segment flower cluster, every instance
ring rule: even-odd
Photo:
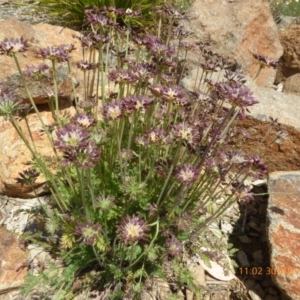
[[[26,77],[34,77],[38,79],[43,75],[44,71],[48,70],[49,68],[48,64],[42,63],[37,66],[34,65],[26,66],[26,68],[23,72],[23,75]]]
[[[133,215],[132,217],[128,216],[124,219],[123,219],[121,223],[118,227],[118,232],[120,240],[126,244],[130,244],[141,241],[146,241],[148,238],[147,232],[151,229],[149,227],[142,218],[142,217],[138,215],[138,216]]]
[[[10,39],[6,38],[1,42],[0,43],[0,54],[11,55],[21,52],[25,52],[29,47],[29,42],[23,39],[25,38],[22,37],[20,38],[15,38],[17,39],[12,38]]]
[[[63,45],[47,47],[38,49],[36,52],[36,53],[44,59],[48,59],[52,61],[63,62],[68,61],[70,58],[69,53],[76,49],[75,48],[73,44],[68,45],[64,44],[61,44]]]
[[[94,246],[100,238],[103,231],[99,223],[95,224],[94,225],[91,221],[87,221],[86,223],[79,222],[76,227],[75,231],[75,235],[78,235],[79,237],[77,241],[79,241],[87,245]]]
[[[58,129],[56,133],[57,140],[54,142],[56,147],[63,152],[63,158],[62,163],[66,166],[70,164],[74,164],[81,167],[85,169],[92,168],[97,161],[99,160],[101,152],[98,148],[95,141],[90,139],[90,135],[88,131],[87,132],[87,127],[91,125],[94,120],[87,115],[83,114],[74,117],[74,121],[78,124],[67,124],[63,127]]]
[[[182,256],[183,252],[183,246],[176,237],[172,236],[172,237],[167,239],[166,243],[167,249],[167,253],[173,257],[181,258],[180,257]]]
[[[0,88],[0,116],[9,117],[10,117],[16,114],[21,110],[23,106],[22,104],[22,100],[17,98],[10,88],[3,85],[1,85]]]
[[[32,186],[38,177],[40,173],[35,170],[36,169],[31,168],[30,169],[24,170],[25,171],[19,173],[19,177],[14,179],[23,187],[25,185],[27,185]]]
[[[192,183],[196,181],[198,178],[199,174],[199,170],[193,166],[189,164],[185,164],[181,167],[178,167],[177,170],[177,177],[181,183],[182,182],[184,184]]]

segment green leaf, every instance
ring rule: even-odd
[[[123,279],[124,275],[121,269],[115,265],[113,264],[108,264],[108,268],[110,272],[113,276],[115,280]]]
[[[138,245],[133,245],[130,247],[129,247],[127,252],[126,253],[125,260],[130,261],[135,260],[142,252],[142,248],[141,246],[137,244]]]

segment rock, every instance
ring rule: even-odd
[[[255,84],[252,79],[246,76],[247,83],[246,84],[253,93],[254,97],[259,103],[249,108],[250,112],[247,114],[247,118],[238,122],[237,131],[237,136],[232,138],[232,143],[237,149],[241,149],[246,155],[259,155],[267,165],[269,172],[278,171],[300,170],[300,96],[292,94],[286,94],[270,88],[260,87]],[[181,83],[185,88],[193,90],[195,80],[197,71],[193,70],[183,79]],[[247,131],[250,136],[246,141],[242,135],[243,131]],[[216,81],[219,73],[214,73],[211,79]],[[272,124],[271,119],[278,121],[281,125]],[[224,80],[221,72],[219,80]]]
[[[259,55],[263,55],[269,58],[277,60],[282,56],[283,49],[280,43],[278,32],[267,1],[260,0],[254,1],[250,0],[226,1],[206,1],[196,0],[191,6],[188,11],[189,20],[182,23],[185,29],[194,33],[186,40],[193,42],[210,41],[212,50],[230,58],[235,60],[242,68],[246,74],[254,78],[259,70],[259,62],[255,60],[251,52]],[[274,82],[276,74],[276,70],[268,67],[261,71],[257,80],[257,84],[261,86],[271,87]],[[199,64],[199,51],[197,51],[191,61],[192,65]]]
[[[276,76],[276,82],[279,83],[283,81],[287,78],[295,74],[300,72],[300,42],[299,38],[300,32],[300,24],[294,23],[288,28],[280,33],[280,40],[284,50],[281,58],[279,62],[279,67],[278,72]]]
[[[23,142],[10,122],[1,117],[0,122],[1,129],[0,136],[0,140],[5,142],[0,143],[0,193],[6,195],[16,197],[29,198],[36,197],[30,186],[22,186],[16,182],[16,178],[19,177],[19,173],[31,167],[26,164],[31,161],[32,155]],[[42,127],[36,114],[30,114],[28,117],[28,121],[35,143],[38,153],[47,161],[50,168],[55,169],[55,165],[53,161],[54,154],[50,143],[46,134],[41,132]],[[44,186],[45,180],[41,174],[34,183],[35,190],[38,195],[43,194],[49,190]],[[46,109],[48,105],[44,105],[44,111],[41,111],[41,115],[46,125],[51,125],[54,121],[52,117],[52,113]],[[71,115],[75,113],[74,107],[65,107],[61,106],[61,113],[70,113]],[[30,140],[29,134],[26,128],[26,124],[24,120],[21,120],[20,125],[24,132],[26,138]]]
[[[251,279],[247,279],[244,283],[248,291],[249,295],[250,293],[251,299],[256,300],[264,299],[265,294],[261,287],[255,280]]]
[[[247,255],[244,251],[240,250],[239,250],[237,254],[237,258],[240,264],[240,266],[245,267],[249,267],[250,265]]]
[[[24,277],[27,273],[27,262],[28,254],[19,248],[18,243],[16,236],[5,229],[4,227],[0,227],[0,290],[0,294],[10,292],[16,289],[19,289],[24,282]]]
[[[269,175],[268,187],[270,196],[269,198],[267,215],[269,223],[268,226],[268,233],[271,267],[273,279],[277,286],[290,297],[295,300],[300,299],[300,264],[299,260],[300,238],[300,170],[293,172],[274,172]]]
[[[287,78],[287,79],[284,84],[284,87],[283,92],[287,94],[294,94],[300,96],[300,73],[298,73],[296,74],[291,76]]]
[[[202,266],[196,263],[192,263],[188,265],[187,268],[191,273],[194,280],[194,283],[198,286],[202,287],[206,287],[205,272]]]
[[[83,81],[83,73],[77,69],[76,64],[79,60],[82,60],[82,53],[80,41],[74,38],[74,35],[79,36],[79,33],[70,29],[48,24],[43,24],[31,25],[19,21],[15,19],[8,19],[0,21],[0,25],[2,29],[0,33],[0,42],[5,38],[19,38],[23,36],[25,40],[29,40],[30,46],[26,52],[20,54],[17,58],[23,71],[27,65],[38,65],[44,61],[36,55],[36,50],[41,47],[56,46],[63,44],[73,44],[76,49],[69,55],[73,58],[69,61],[72,68],[72,74],[68,74],[67,69],[67,64],[65,63],[60,64],[61,73],[60,74],[59,90],[62,97],[71,97],[72,94],[71,79],[75,85]],[[19,78],[16,66],[13,58],[5,55],[0,55],[1,72],[0,75],[0,82],[6,81],[9,84],[20,88]],[[38,103],[46,103],[45,93],[43,93],[37,88],[35,83],[33,87],[36,91],[34,97]],[[51,80],[47,83],[46,87],[54,89]],[[82,86],[75,91],[80,95],[82,95]],[[23,99],[27,97],[22,88],[20,91]]]
[[[291,25],[296,23],[297,21],[297,17],[294,17],[281,15],[279,18],[279,21],[277,25],[278,30],[281,31],[288,29]]]
[[[60,108],[62,113],[67,113],[74,114],[74,109],[71,105],[71,100],[73,96],[72,84],[77,82],[75,78],[82,82],[83,74],[75,66],[76,62],[82,59],[81,45],[78,39],[74,39],[73,35],[80,35],[76,31],[58,26],[46,24],[39,24],[32,26],[14,19],[8,19],[0,22],[0,26],[2,29],[0,33],[0,42],[5,38],[19,38],[22,36],[30,42],[31,47],[24,53],[19,54],[18,59],[22,70],[25,69],[26,65],[38,65],[43,61],[38,58],[35,51],[40,47],[65,44],[74,44],[76,49],[71,54],[72,58],[70,62],[74,72],[69,74],[67,63],[57,64],[59,99]],[[32,156],[16,132],[11,123],[0,117],[1,130],[0,135],[1,141],[6,141],[0,145],[0,193],[10,196],[30,198],[35,196],[30,187],[22,187],[16,183],[15,177],[19,177],[19,173],[30,167],[25,164],[31,160]],[[23,87],[13,58],[5,55],[0,55],[0,61],[1,67],[0,82],[4,82],[13,89],[24,102],[28,102],[29,100]],[[45,158],[50,160],[53,155],[53,151],[46,135],[41,133],[42,128],[36,114],[30,114],[28,118],[38,152]],[[39,87],[39,83],[33,82],[31,79],[28,84],[34,100],[38,104],[43,119],[46,125],[50,125],[54,121],[49,110],[48,105],[44,105],[49,98],[45,95],[45,91]],[[44,185],[45,179],[40,175],[34,185],[38,195],[47,192]],[[53,89],[53,84],[50,73],[49,78],[44,79],[44,84],[46,88]],[[20,125],[27,138],[30,138],[24,120],[21,120]],[[82,94],[80,90],[77,90],[80,96]]]

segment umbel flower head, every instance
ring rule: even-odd
[[[12,55],[15,53],[24,52],[28,49],[29,45],[28,41],[24,40],[24,38],[22,37],[20,38],[9,38],[11,39],[6,38],[1,42],[0,43],[0,54],[11,55]]]
[[[180,257],[182,255],[183,251],[183,247],[181,243],[180,243],[178,239],[173,236],[172,237],[167,239],[166,243],[167,249],[167,253],[172,256],[175,257]]]
[[[74,164],[82,168],[87,169],[94,167],[95,164],[100,158],[101,151],[98,148],[94,140],[91,141],[87,141],[89,142],[85,145],[77,148],[78,149],[71,148],[67,148],[62,152],[64,153],[62,163],[65,166],[72,164]]]
[[[89,135],[85,128],[81,127],[78,125],[67,124],[67,125],[61,128],[56,131],[57,141],[55,141],[55,145],[59,150],[63,151],[68,149],[72,149],[77,150],[78,148],[87,147]]]
[[[70,58],[68,54],[76,48],[71,44],[69,45],[61,44],[63,45],[41,48],[35,52],[44,59],[48,59],[53,61],[62,62],[68,61]]]
[[[199,170],[191,165],[187,164],[185,164],[181,167],[179,167],[178,166],[177,177],[182,183],[191,183],[197,180],[197,179],[199,175]]]
[[[126,244],[131,244],[138,241],[147,240],[148,236],[147,233],[150,229],[149,227],[140,216],[137,216],[133,215],[132,217],[128,216],[124,219],[123,219],[121,223],[118,227],[118,233],[120,240],[124,242]]]
[[[5,90],[4,88],[2,93],[2,87],[0,87],[0,116],[9,117],[10,117],[17,113],[22,107],[21,102],[23,101],[21,100],[16,99],[15,95],[9,90]]]
[[[75,231],[75,235],[79,235],[80,236],[78,240],[76,241],[81,241],[82,243],[87,245],[94,246],[100,238],[101,236],[102,231],[103,231],[99,223],[95,224],[94,225],[91,221],[87,221],[86,223],[79,222],[76,227]]]
[[[23,187],[25,185],[33,185],[40,173],[35,170],[36,169],[31,168],[19,173],[19,175],[20,177],[14,179]]]

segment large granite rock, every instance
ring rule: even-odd
[[[280,60],[278,72],[276,78],[276,82],[279,83],[286,80],[289,77],[300,72],[300,41],[299,37],[300,33],[300,24],[294,23],[284,30],[280,32],[280,40],[284,50],[283,55]]]
[[[79,40],[74,38],[74,35],[79,36],[79,33],[70,29],[42,23],[41,24],[33,25],[21,22],[15,19],[7,19],[0,22],[1,31],[0,32],[0,42],[5,38],[19,38],[23,36],[25,40],[28,40],[30,44],[30,48],[25,53],[21,53],[18,57],[20,65],[23,70],[30,65],[38,65],[44,61],[36,55],[36,50],[41,47],[56,46],[63,44],[73,44],[76,48],[71,54],[72,58],[70,62],[72,67],[73,74],[68,74],[68,68],[66,63],[60,64],[58,74],[58,87],[62,98],[70,98],[74,96],[72,93],[72,80],[75,86],[83,79],[83,75],[81,71],[76,68],[76,62],[82,59],[82,52],[80,42]],[[5,55],[0,55],[0,63],[1,67],[0,82],[5,82],[15,90],[19,96],[25,100],[28,98],[24,89],[21,84],[18,72],[13,58]],[[35,84],[32,80],[29,81],[30,89],[33,93],[33,98],[37,104],[47,102],[47,98],[45,90],[53,90],[53,82],[50,75],[48,80],[44,80],[44,89],[43,91],[37,81]],[[83,94],[80,87],[76,90],[77,96]],[[45,62],[48,64],[51,62]]]
[[[1,235],[0,244],[0,295],[8,293],[13,291],[19,289],[24,282],[24,278],[27,274],[27,265],[28,253],[24,251],[19,248],[19,244],[17,238],[14,234],[10,232],[4,227],[0,227],[0,237]]]
[[[300,73],[298,73],[296,74],[291,76],[287,78],[287,79],[284,84],[283,92],[289,94],[295,94],[299,96],[300,96]]]
[[[68,68],[66,64],[60,64],[58,67],[58,83],[60,107],[62,113],[67,113],[74,114],[75,110],[71,105],[72,93],[72,85],[71,80],[78,78],[73,82],[82,80],[82,73],[75,68],[76,62],[82,59],[81,45],[78,39],[74,39],[73,35],[80,35],[76,31],[58,26],[46,24],[38,24],[34,26],[20,22],[14,19],[8,19],[0,22],[0,42],[5,38],[19,38],[22,36],[29,41],[31,46],[25,53],[21,53],[18,57],[22,70],[28,65],[38,65],[43,61],[37,57],[36,52],[36,48],[64,44],[74,44],[76,48],[72,53],[72,57],[71,64],[74,70],[74,74],[68,74]],[[32,155],[18,135],[10,122],[1,117],[0,120],[1,127],[0,138],[1,141],[0,146],[0,193],[11,196],[29,198],[35,196],[32,190],[28,186],[21,187],[14,178],[19,177],[19,173],[29,168],[26,164],[32,159]],[[13,58],[5,55],[0,55],[1,72],[0,75],[0,82],[7,82],[24,102],[28,102],[25,90],[22,86]],[[28,118],[29,123],[38,152],[46,159],[51,160],[53,153],[47,136],[41,132],[42,128],[36,114],[30,114]],[[33,97],[41,112],[42,117],[46,125],[51,125],[54,121],[46,103],[48,98],[38,84],[30,80],[29,85],[30,89],[33,93]],[[44,184],[45,180],[41,175],[35,182],[36,193],[41,194],[46,192]],[[27,138],[30,138],[24,120],[19,123]],[[52,80],[46,80],[44,83],[46,88],[53,89]],[[80,90],[76,91],[80,94]]]
[[[269,175],[268,187],[270,196],[268,206],[268,219],[269,223],[268,230],[269,246],[271,254],[271,269],[274,280],[279,288],[294,300],[300,300],[300,263],[299,259],[300,243],[300,170],[293,172],[274,172]]]
[[[28,164],[32,159],[32,155],[24,143],[19,136],[12,124],[1,116],[0,121],[1,130],[0,133],[0,140],[2,141],[0,144],[0,194],[16,197],[28,198],[35,197],[35,194],[43,194],[49,190],[44,186],[45,180],[41,174],[34,183],[35,193],[33,191],[30,186],[22,186],[15,180],[19,177],[19,173],[29,168]],[[53,162],[54,153],[46,134],[43,133],[41,124],[36,114],[30,114],[28,117],[29,128],[30,127],[37,151],[48,164],[49,167],[54,167],[53,170],[55,170],[55,165]],[[48,110],[41,111],[41,116],[46,126],[47,125],[51,125],[55,122],[52,117],[52,113]],[[27,139],[30,140],[30,136],[26,124],[24,120],[21,120],[20,125]],[[67,107],[61,109],[61,113],[68,113],[72,115],[75,111],[74,107]]]
[[[272,16],[268,2],[263,0],[240,0],[230,1],[224,0],[220,1],[208,0],[196,0],[191,6],[188,11],[189,20],[183,22],[184,28],[194,33],[187,39],[193,42],[197,42],[209,40],[214,51],[234,59],[241,65],[245,73],[253,78],[255,77],[259,69],[259,62],[255,60],[251,52],[257,54],[266,56],[269,58],[277,60],[281,57],[283,50],[280,42],[277,28]],[[261,71],[257,80],[257,85],[271,87],[274,82],[277,71],[267,66]],[[197,52],[192,59],[192,64],[199,63],[199,52]]]

